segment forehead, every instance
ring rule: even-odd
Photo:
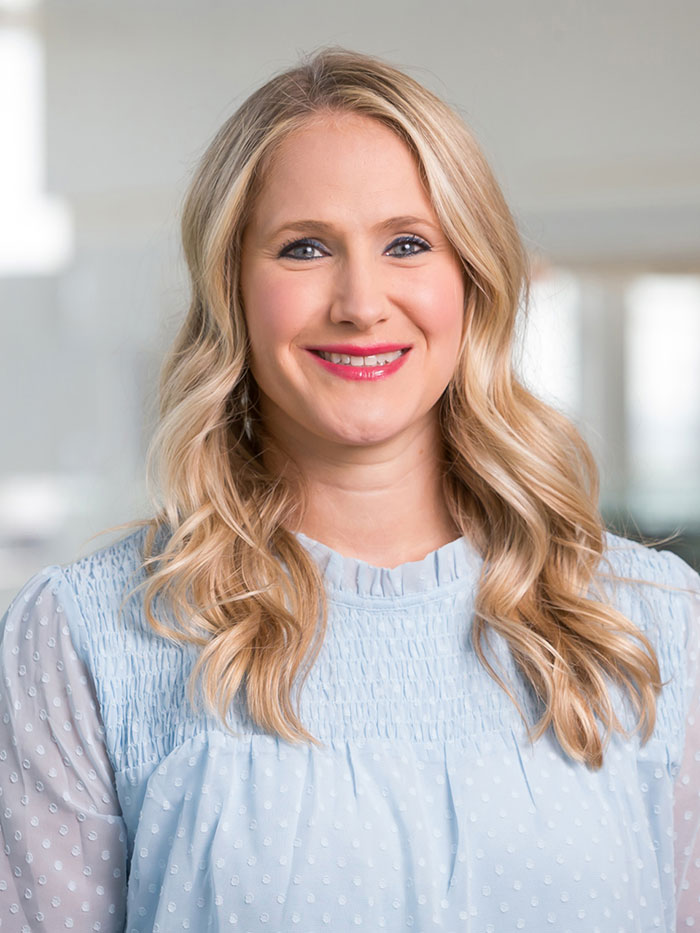
[[[416,159],[406,143],[397,133],[376,119],[358,114],[330,114],[315,116],[284,139],[271,156],[264,170],[252,213],[251,221],[266,225],[290,214],[302,219],[334,220],[328,214],[352,212],[357,219],[385,212],[389,215],[427,213],[434,219],[432,205],[421,179]]]

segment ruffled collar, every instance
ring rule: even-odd
[[[343,555],[323,544],[297,531],[297,538],[311,554],[323,573],[327,587],[331,590],[360,597],[391,598],[424,594],[447,587],[458,581],[475,583],[480,571],[481,559],[473,546],[463,536],[429,553],[422,559],[405,563],[392,568],[377,567],[359,559]]]

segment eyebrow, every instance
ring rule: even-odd
[[[295,231],[303,234],[320,233],[326,235],[331,234],[336,230],[335,225],[322,221],[305,219],[286,222],[271,233],[270,238],[274,239],[286,231]],[[436,224],[426,218],[410,215],[392,217],[378,223],[372,228],[373,232],[382,232],[399,227],[409,227],[418,224],[429,227],[434,230],[440,229]]]

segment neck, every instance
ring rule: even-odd
[[[290,444],[290,438],[283,438],[283,447],[301,473],[306,491],[306,508],[295,529],[347,556],[355,557],[380,566],[392,567],[408,561],[417,560],[460,535],[450,516],[444,499],[440,458],[441,446],[437,422],[431,421],[418,427],[409,435],[385,444],[366,447],[330,445],[322,442]]]

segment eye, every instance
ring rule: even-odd
[[[319,241],[309,238],[302,238],[285,243],[278,254],[278,258],[288,258],[305,261],[320,258],[328,253]]]
[[[431,249],[430,245],[424,240],[416,235],[398,237],[387,247],[386,254],[396,257],[412,256]]]

